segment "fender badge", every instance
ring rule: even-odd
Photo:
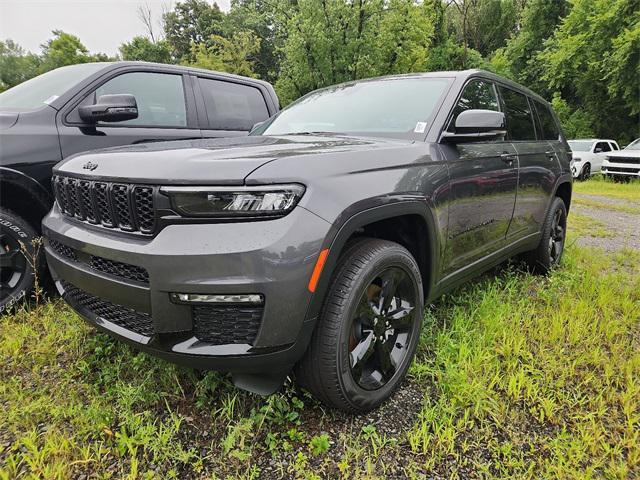
[[[89,161],[90,162],[88,162],[82,166],[82,168],[88,170],[92,171],[96,169],[98,166],[98,164],[93,163]]]

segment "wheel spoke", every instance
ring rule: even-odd
[[[407,330],[412,326],[413,322],[413,312],[415,307],[411,305],[406,301],[402,301],[402,304],[396,309],[388,314],[387,318],[392,328],[396,330]]]
[[[376,349],[377,357],[379,363],[380,371],[382,374],[385,383],[395,374],[397,367],[395,360],[392,355],[392,350],[393,346],[392,342],[387,342],[378,344]]]
[[[383,314],[387,312],[394,298],[399,282],[398,273],[394,270],[389,270],[382,276],[382,291],[381,289],[378,305],[379,312]]]
[[[23,263],[19,260],[23,257],[22,253],[16,250],[13,250],[6,253],[0,255],[0,268],[7,268],[14,269]]]
[[[360,322],[366,325],[372,325],[372,319],[376,316],[370,300],[369,299],[367,293],[362,295],[362,296],[358,305],[356,309],[355,316]]]
[[[373,332],[369,332],[367,336],[358,343],[354,349],[350,353],[350,361],[352,372],[356,381],[359,381],[362,375],[363,368],[375,350],[375,336]]]

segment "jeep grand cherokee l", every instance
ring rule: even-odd
[[[514,255],[524,253],[533,266],[544,273],[561,261],[572,183],[567,145],[549,104],[534,93],[500,77],[476,70],[406,75],[351,82],[319,90],[305,96],[243,138],[140,145],[78,155],[55,166],[56,204],[43,223],[49,266],[64,299],[90,323],[139,349],[192,367],[230,371],[237,386],[262,394],[276,391],[293,368],[298,381],[328,405],[350,412],[368,411],[389,397],[407,372],[418,343],[425,302]]]
[[[34,281],[32,240],[38,235],[42,218],[51,208],[53,201],[50,187],[52,166],[62,159],[78,152],[110,146],[167,140],[246,135],[254,124],[265,120],[278,111],[278,100],[272,87],[263,81],[204,70],[141,62],[116,62],[112,63],[92,63],[62,67],[25,82],[0,94],[0,312],[29,293]],[[27,248],[28,254],[23,256],[21,244]]]

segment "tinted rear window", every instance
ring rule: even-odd
[[[204,96],[205,106],[208,118],[209,128],[217,130],[248,131],[257,123],[264,121],[270,116],[263,96],[259,89],[250,86],[229,82],[210,79],[200,78],[199,82]]]
[[[535,129],[531,110],[526,96],[522,94],[507,88],[499,87],[502,98],[505,104],[505,113],[509,140],[536,140]]]
[[[542,134],[541,137],[546,140],[558,140],[560,133],[556,122],[548,106],[545,105],[535,100],[535,107],[537,111],[541,126],[542,130]]]

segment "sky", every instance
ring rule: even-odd
[[[51,31],[59,29],[78,36],[91,53],[100,52],[115,56],[120,45],[135,36],[146,34],[146,29],[137,16],[137,8],[141,5],[149,5],[156,22],[159,22],[162,12],[174,5],[176,1],[166,0],[0,0],[0,40],[11,39],[27,50],[38,53],[41,45],[51,38]],[[228,11],[230,0],[215,0],[222,10]]]

